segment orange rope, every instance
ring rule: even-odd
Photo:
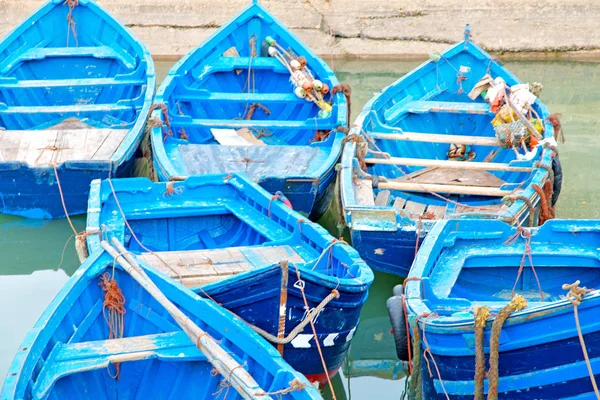
[[[103,314],[109,328],[109,339],[113,339],[122,338],[124,333],[124,316],[126,312],[125,306],[125,298],[114,277],[107,272],[101,276],[99,285],[102,289],[104,293]],[[111,377],[118,380],[120,376],[120,363],[115,363],[116,370],[116,374],[112,375],[108,369],[108,372]]]

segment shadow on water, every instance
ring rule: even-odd
[[[36,221],[0,216],[0,305],[0,384],[23,337],[79,264],[75,255],[73,240],[64,247],[72,233],[66,220]],[[564,170],[564,185],[557,212],[560,218],[600,218],[600,185],[596,184],[597,172],[600,168],[600,140],[596,140],[600,132],[600,71],[599,64],[560,62],[512,62],[505,65],[524,81],[539,81],[545,85],[541,98],[553,112],[561,113],[567,141],[559,147]],[[403,370],[401,364],[397,361],[385,303],[394,285],[400,282],[400,278],[376,272],[376,278],[361,315],[361,320],[342,370],[333,380],[337,399],[399,399],[404,387]],[[336,61],[334,66],[340,81],[349,83],[352,88],[352,118],[356,117],[365,103],[371,96],[419,64],[418,62],[379,61]],[[340,213],[336,203],[319,222],[335,236],[349,240],[347,233],[339,230]],[[163,79],[171,63],[157,63],[158,78]],[[83,230],[85,218],[81,216],[73,219],[77,230]],[[324,389],[325,398],[332,398],[328,389]]]

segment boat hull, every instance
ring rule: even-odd
[[[277,266],[245,274],[237,278],[229,279],[204,286],[200,289],[194,289],[201,295],[207,295],[249,323],[256,326],[277,337],[281,308],[285,308],[285,337],[306,318],[306,310],[302,293],[299,289],[299,281],[295,271],[290,264],[287,289],[287,299],[282,303],[280,293],[281,269]],[[346,288],[343,284],[336,288],[340,297],[331,301],[313,321],[323,360],[330,375],[335,375],[342,364],[359,321],[360,312],[368,294],[355,288]],[[283,357],[292,367],[306,376],[312,381],[322,384],[327,382],[318,347],[310,323],[289,343],[283,346]],[[304,292],[310,309],[317,307],[337,286],[319,279],[318,275],[303,269],[300,276],[304,284]]]
[[[503,327],[500,338],[499,367],[499,399],[542,399],[595,398],[592,385],[588,374],[576,329],[572,309],[570,305],[554,315],[537,321],[521,323]],[[456,333],[449,335],[427,331],[427,340],[431,343],[442,343],[456,346],[462,343],[463,347],[451,349],[448,345],[442,354],[432,345],[432,354],[439,369],[445,389],[451,399],[472,399],[473,381],[475,374],[475,354],[463,354],[465,347],[472,351],[473,335]],[[585,301],[579,308],[580,323],[585,334],[585,342],[594,371],[599,371],[597,366],[600,362],[600,328],[597,323],[597,314],[600,303],[597,298],[595,304],[584,307]],[[422,370],[424,399],[447,399],[437,374],[431,378],[425,364]],[[519,338],[530,343],[530,346],[512,346],[507,342],[512,338]],[[487,333],[483,343],[489,343],[489,337]],[[561,332],[557,332],[558,325],[565,328]],[[600,373],[596,373],[595,379],[600,380]],[[490,358],[486,345],[486,359]],[[487,394],[487,380],[484,390]]]
[[[96,179],[106,179],[110,177],[126,177],[131,176],[133,159],[122,165],[117,169],[112,171],[110,162],[87,163],[87,162],[68,163],[58,166],[56,171],[61,184],[60,189],[56,177],[56,173],[52,167],[44,168],[34,168],[22,163],[0,163],[0,213],[28,218],[43,219],[65,218],[65,206],[70,215],[86,214],[87,210],[87,205],[91,182]],[[64,196],[64,208],[62,202]]]

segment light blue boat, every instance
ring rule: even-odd
[[[499,219],[508,223],[534,226],[538,224],[541,204],[537,189],[542,190],[546,182],[555,180],[549,184],[553,193],[544,200],[551,206],[556,202],[560,188],[561,173],[558,159],[552,157],[555,151],[554,130],[547,107],[537,98],[530,109],[539,126],[545,128],[536,146],[532,140],[514,149],[497,139],[492,121],[497,116],[482,97],[491,90],[469,98],[470,91],[479,86],[486,74],[490,80],[500,78],[517,92],[519,80],[487,53],[471,41],[468,32],[465,40],[437,55],[377,94],[367,103],[356,121],[342,155],[341,194],[345,220],[351,232],[353,245],[372,268],[405,277],[413,260],[417,246],[436,221],[447,218],[466,217]],[[514,124],[520,124],[519,116],[513,116]]]
[[[234,388],[227,385],[223,376],[213,372],[214,368],[205,355],[179,326],[162,305],[118,265],[113,268],[114,258],[107,253],[100,251],[87,259],[53,301],[23,341],[9,370],[0,395],[1,400],[58,399],[174,399],[238,399],[242,398]],[[175,282],[142,263],[146,272],[157,287],[194,323],[209,334],[251,376],[266,395],[252,397],[258,399],[322,399],[320,395],[305,378],[284,362],[278,352],[232,314],[208,300],[202,299]],[[100,284],[104,274],[115,279],[124,296],[124,326],[122,338],[108,338],[111,333],[106,318],[111,315],[109,309],[102,309],[106,298]]]
[[[338,82],[332,70],[262,6],[255,2],[219,29],[200,46],[193,50],[173,67],[157,92],[155,103],[165,105],[165,111],[157,110],[153,115],[158,121],[153,124],[162,126],[153,129],[152,140],[157,177],[163,181],[176,180],[193,175],[245,173],[274,195],[279,190],[292,204],[294,209],[315,219],[325,212],[332,198],[336,172],[334,167],[340,156],[344,134],[336,129],[347,125],[347,103],[342,93],[330,95]],[[308,73],[330,90],[326,95],[323,85],[317,97],[323,97],[323,107],[329,109],[324,103],[332,100],[331,110],[323,110],[314,97],[297,97],[306,93],[305,89],[293,86],[291,70],[280,59],[289,53],[296,63],[298,57],[303,57],[309,70],[293,71],[301,74]]]
[[[320,226],[307,220],[243,175],[208,175],[191,177],[184,181],[172,183],[153,183],[144,178],[94,181],[91,188],[87,224],[87,244],[91,254],[100,250],[100,236],[109,239],[116,238],[130,251],[136,254],[156,268],[194,290],[199,295],[213,299],[260,330],[282,353],[287,362],[314,382],[325,383],[327,379],[319,352],[319,345],[329,375],[333,376],[341,366],[350,345],[374,274],[350,246],[333,238]],[[309,318],[304,296],[310,310],[317,309]],[[315,326],[316,336],[308,323],[312,320]],[[277,342],[285,337],[286,342]]]
[[[578,333],[572,300],[579,304],[577,308],[579,323],[595,380],[600,379],[600,326],[597,319],[600,306],[600,291],[592,289],[600,286],[600,222],[589,220],[551,220],[540,227],[523,230],[511,227],[500,221],[450,220],[440,222],[433,228],[424,241],[406,282],[405,292],[408,317],[413,327],[418,316],[422,350],[430,349],[429,363],[433,372],[431,377],[423,355],[420,360],[424,399],[445,399],[444,390],[451,399],[472,399],[475,392],[476,350],[477,337],[474,332],[474,323],[477,307],[490,307],[481,339],[484,359],[480,393],[489,394],[492,377],[497,381],[498,399],[596,399]],[[492,345],[492,327],[499,313],[518,294],[526,301],[526,308],[510,313],[497,336],[497,345]],[[580,302],[562,285],[570,285],[577,281],[583,294]],[[490,351],[498,350],[499,360],[497,374],[492,374]],[[439,370],[439,376],[433,367],[432,357]],[[526,249],[529,244],[532,267]]]
[[[142,139],[155,88],[155,73],[153,61],[146,47],[125,28],[92,0],[50,0],[0,42],[0,213],[36,218],[56,218],[65,216],[65,208],[70,215],[85,213],[90,182],[97,178],[129,176],[133,164],[134,154]]]

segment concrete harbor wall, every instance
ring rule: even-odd
[[[323,57],[396,58],[422,58],[435,51],[439,51],[461,39],[465,24],[470,23],[475,41],[492,52],[511,57],[526,57],[592,59],[600,59],[600,0],[466,0],[260,0],[267,7],[313,49]],[[197,45],[246,5],[251,0],[97,0],[108,10],[134,31],[137,36],[148,45],[156,59],[178,58]],[[6,33],[44,2],[40,0],[0,0],[0,37]]]

